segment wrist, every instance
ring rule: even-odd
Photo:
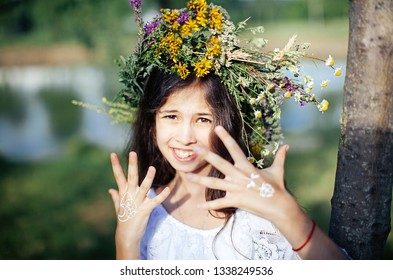
[[[129,231],[121,230],[117,229],[115,235],[115,240],[116,244],[121,244],[126,246],[129,245],[139,244],[141,240],[141,237],[139,236],[134,235],[133,233]]]
[[[292,200],[296,203],[292,204],[288,203],[286,208],[291,210],[289,211],[283,211],[277,214],[272,222],[285,237],[295,250],[293,251],[299,251],[304,248],[313,236],[316,227],[316,223],[306,214],[296,202],[295,200]]]
[[[116,259],[120,260],[131,259],[135,260],[140,259],[140,242],[141,238],[134,238],[129,234],[126,235],[122,232],[117,230],[115,235],[116,253]]]
[[[317,227],[316,222],[309,217],[302,211],[302,212],[297,215],[290,216],[287,220],[283,221],[280,225],[277,225],[278,228],[292,246],[292,247],[295,252],[299,252],[309,244],[315,233]]]
[[[301,245],[297,247],[294,247],[292,248],[294,252],[298,252],[304,248],[306,246],[307,246],[313,236],[316,226],[316,224],[315,220],[312,220],[312,225],[309,235],[308,235],[306,240]]]
[[[284,195],[286,195],[286,199],[281,202],[271,220],[272,223],[281,231],[291,231],[300,225],[306,223],[311,220],[309,218],[293,197],[293,196],[288,193]]]

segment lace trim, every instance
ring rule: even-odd
[[[161,204],[153,210],[150,218],[145,235],[142,240],[141,245],[141,256],[148,259],[258,259],[262,260],[285,259],[299,259],[298,255],[292,251],[292,247],[276,228],[270,222],[242,210],[237,210],[235,214],[230,218],[225,227],[221,226],[214,229],[203,230],[185,224],[171,216]]]

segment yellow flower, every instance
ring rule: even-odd
[[[341,66],[340,68],[336,68],[334,73],[336,77],[337,76],[340,76],[342,73]]]
[[[175,34],[173,32],[169,32],[162,38],[160,46],[162,47],[164,45],[166,46],[171,44],[174,40],[175,38]]]
[[[324,88],[328,86],[329,80],[325,80],[321,82],[321,87]]]
[[[262,101],[263,101],[265,97],[264,94],[263,95],[262,93],[257,96],[257,101],[261,102]]]
[[[254,112],[255,118],[259,119],[263,116],[262,115],[261,111],[258,110]]]
[[[253,164],[255,162],[255,158],[253,157],[247,157],[247,159],[249,162]]]
[[[318,110],[322,112],[324,112],[328,110],[329,103],[328,101],[324,99],[319,105],[318,103]]]
[[[181,38],[176,35],[172,32],[168,32],[162,39],[160,46],[159,44],[159,49],[163,52],[169,54],[170,57],[174,60],[175,60],[179,53],[183,42]]]
[[[181,25],[179,22],[175,21],[174,21],[172,25],[170,27],[172,30],[177,31],[180,29]]]
[[[292,96],[292,92],[291,91],[287,91],[286,93],[285,91],[284,97],[287,99],[291,97]]]
[[[220,41],[217,37],[214,36],[211,36],[209,40],[206,44],[207,48],[206,56],[219,56],[222,52],[220,44],[219,45]]]
[[[198,11],[196,17],[196,21],[200,26],[205,27],[206,27],[208,20],[206,16],[207,11],[205,10],[207,9],[202,9]]]
[[[187,66],[181,63],[177,63],[179,64],[175,64],[175,66],[174,66],[178,74],[182,79],[186,79],[190,73],[190,72],[187,68]]]
[[[252,105],[256,104],[257,101],[256,98],[250,98],[249,103]]]
[[[260,154],[261,150],[261,148],[258,144],[254,144],[249,148],[251,148],[251,152],[256,155],[256,154]],[[254,159],[255,161],[255,158]]]
[[[184,38],[190,36],[192,36],[192,30],[187,26],[183,25],[181,28],[180,32],[183,39]]]
[[[210,27],[213,29],[220,30],[218,31],[222,30],[222,23],[223,21],[222,14],[219,10],[218,8],[212,8],[210,12]]]
[[[192,19],[188,19],[185,23],[181,28],[181,35],[183,38],[188,36],[192,36],[192,31],[198,31],[199,29],[199,27],[196,21]]]
[[[195,64],[194,69],[195,72],[197,77],[202,77],[208,74],[210,71],[213,65],[212,61],[204,57],[204,58],[199,61],[199,62]]]
[[[207,4],[206,0],[192,0],[187,3],[187,7],[191,10],[193,10],[197,11],[202,9],[206,9],[207,8]]]
[[[330,54],[328,58],[325,62],[325,65],[328,66],[333,66],[335,62],[334,61],[333,57],[332,57]]]
[[[269,92],[273,92],[275,88],[275,85],[272,83],[270,83],[267,88],[267,89]]]
[[[180,15],[179,10],[176,9],[172,10],[165,9],[161,9],[161,12],[163,16],[164,22],[165,20],[168,24],[172,24],[179,16]]]
[[[314,83],[311,79],[308,83],[307,81],[306,87],[307,85],[306,89],[306,93],[311,94],[312,91],[314,87]]]

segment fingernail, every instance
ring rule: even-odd
[[[216,126],[216,129],[215,127],[216,132],[224,131],[222,130],[225,129],[221,126]]]
[[[192,173],[187,173],[186,175],[189,180],[193,181],[196,177],[196,175]]]
[[[197,208],[200,209],[205,209],[206,208],[206,204],[204,203],[199,203],[198,205],[197,203]]]
[[[289,149],[289,145],[286,145],[285,149],[286,151],[286,153]]]
[[[203,149],[201,146],[196,145],[193,149],[195,153],[196,152],[198,154],[202,153]]]

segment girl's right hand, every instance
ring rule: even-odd
[[[139,243],[145,232],[150,214],[155,207],[163,202],[168,196],[171,190],[167,187],[161,193],[152,199],[148,198],[147,194],[152,185],[156,170],[154,167],[150,166],[145,177],[140,186],[138,186],[138,171],[137,154],[130,151],[127,178],[124,173],[118,157],[115,153],[111,153],[111,161],[113,172],[119,190],[111,189],[109,191],[113,201],[117,217],[116,240],[116,255],[117,259],[139,259],[140,249]]]

